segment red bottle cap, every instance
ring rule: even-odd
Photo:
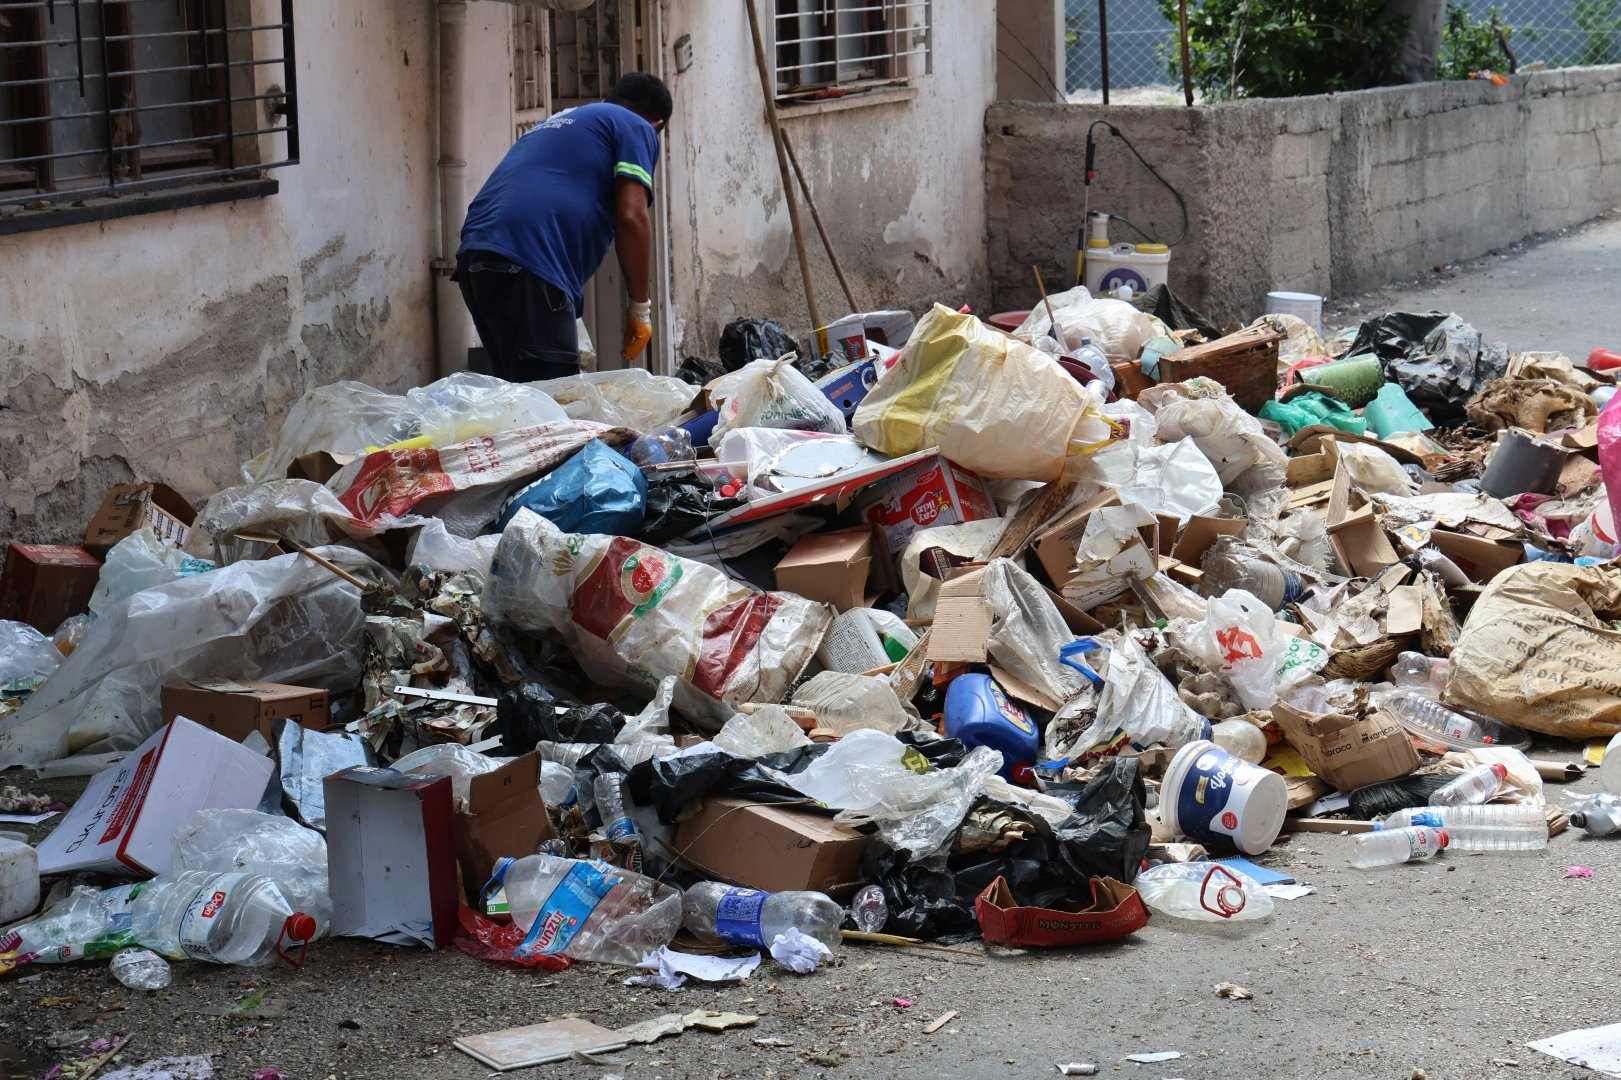
[[[291,938],[297,942],[306,942],[311,940],[315,937],[317,930],[317,921],[311,916],[304,913],[295,913],[290,919],[288,928]]]
[[[1499,763],[1494,763],[1490,766],[1494,773],[1500,780],[1507,778],[1508,772],[1506,765]]]
[[[1438,830],[1439,840],[1439,846],[1442,850],[1449,846],[1449,838],[1448,833],[1444,830]]]

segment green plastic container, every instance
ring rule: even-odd
[[[1374,399],[1364,407],[1363,418],[1377,437],[1384,438],[1392,434],[1409,431],[1422,432],[1434,429],[1435,425],[1411,402],[1399,384],[1392,382],[1383,385]]]
[[[1361,408],[1374,399],[1384,384],[1381,364],[1375,356],[1369,354],[1299,371],[1300,381],[1311,386],[1331,388],[1350,409]]]

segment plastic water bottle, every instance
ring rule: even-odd
[[[560,953],[580,959],[625,964],[669,942],[676,932],[676,890],[637,873],[596,860],[578,860],[537,853],[523,858],[498,860],[490,886],[498,882],[504,888],[513,922],[527,934],[519,950],[526,953]]]
[[[1621,832],[1621,798],[1611,793],[1602,792],[1589,797],[1578,810],[1569,816],[1572,824],[1584,830],[1589,836],[1606,837]]]
[[[1539,850],[1546,847],[1549,838],[1543,807],[1522,803],[1500,803],[1475,805],[1435,806],[1407,809],[1390,814],[1375,824],[1378,830],[1425,826],[1446,830],[1451,848],[1466,851],[1506,851]]]
[[[621,841],[629,843],[639,843],[640,839],[635,826],[625,807],[623,784],[626,779],[626,773],[610,772],[595,777],[593,790],[596,808],[602,821],[604,834],[610,841]]]
[[[1508,772],[1506,765],[1498,763],[1488,765],[1484,764],[1475,766],[1430,795],[1430,806],[1450,807],[1486,803],[1496,796],[1501,789]]]
[[[268,964],[276,954],[296,966],[302,964],[302,956],[295,962],[285,949],[305,944],[317,934],[317,922],[311,915],[291,910],[280,887],[272,878],[253,874],[188,871],[160,875],[144,885],[131,911],[131,927],[135,942],[173,960],[193,959],[249,966]]]
[[[857,892],[852,899],[851,914],[861,933],[873,933],[880,932],[887,921],[888,914],[887,903],[883,890],[878,885],[867,885]]]
[[[1449,661],[1444,658],[1433,658],[1417,652],[1407,651],[1400,654],[1391,668],[1396,686],[1438,695],[1445,690],[1449,673]]]
[[[1233,589],[1241,589],[1250,593],[1277,612],[1303,595],[1304,587],[1299,577],[1269,562],[1234,551],[1209,553],[1201,564],[1205,577],[1205,588],[1210,596],[1221,596]]]
[[[1381,702],[1381,708],[1391,713],[1410,730],[1416,728],[1424,732],[1456,741],[1487,745],[1494,741],[1478,723],[1466,715],[1443,705],[1417,688],[1408,687],[1385,694]]]
[[[1355,837],[1355,851],[1352,866],[1361,869],[1389,866],[1411,861],[1428,860],[1449,844],[1449,833],[1427,826],[1384,830],[1360,834]]]
[[[823,893],[804,891],[771,893],[712,882],[702,882],[685,891],[683,899],[683,925],[701,941],[708,943],[725,942],[762,948],[769,947],[777,936],[793,928],[833,949],[841,943],[840,925],[843,919],[843,909]]]
[[[1081,338],[1081,346],[1073,352],[1073,358],[1083,364],[1110,390],[1115,389],[1115,377],[1111,366],[1104,352],[1094,343],[1090,336]]]
[[[168,986],[171,981],[171,971],[168,962],[147,948],[131,947],[122,950],[113,956],[109,964],[109,972],[123,985],[134,989],[155,990]]]

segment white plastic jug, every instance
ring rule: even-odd
[[[39,906],[40,890],[37,851],[27,843],[0,836],[0,927],[31,913]]]

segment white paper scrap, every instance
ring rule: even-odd
[[[746,978],[760,965],[761,957],[757,952],[743,958],[724,958],[682,953],[664,946],[643,958],[638,967],[649,970],[652,974],[626,978],[625,985],[654,986],[670,989],[680,987],[688,976],[709,982],[742,980]]]
[[[1612,1077],[1621,1077],[1621,1022],[1597,1028],[1580,1029],[1525,1044],[1529,1048]]]
[[[1302,884],[1270,884],[1262,886],[1263,890],[1275,898],[1291,900],[1297,899],[1316,892],[1314,886]]]
[[[1164,1052],[1143,1053],[1126,1056],[1124,1060],[1140,1063],[1154,1063],[1179,1058],[1183,1055],[1178,1051],[1166,1051]]]

